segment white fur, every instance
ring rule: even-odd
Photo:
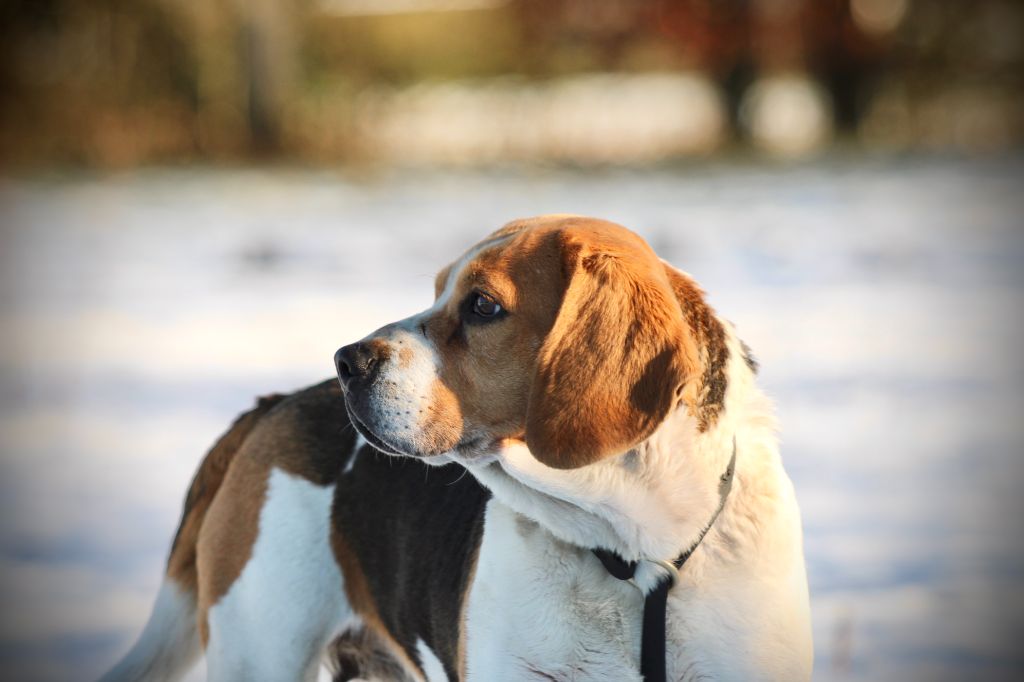
[[[326,645],[353,621],[354,615],[343,595],[343,578],[333,556],[329,537],[333,486],[322,487],[275,469],[270,474],[266,500],[261,511],[259,533],[249,561],[226,595],[209,610],[210,637],[207,650],[208,678],[216,682],[231,680],[247,681],[314,680]]]
[[[467,679],[483,682],[515,682],[532,679],[585,680],[597,682],[636,682],[640,680],[638,662],[642,594],[634,586],[613,579],[587,551],[554,538],[546,529],[520,515],[495,499],[487,505],[483,538],[467,611]]]
[[[145,680],[155,682],[177,680],[194,664],[200,653],[200,643],[196,626],[195,597],[186,593],[171,580],[166,580],[160,588],[152,613],[139,639],[127,655],[117,665],[101,678],[100,682],[133,682]]]
[[[354,467],[359,456],[360,451],[367,443],[366,439],[361,434],[357,434],[356,441],[351,455],[342,470],[343,475],[351,472]]]
[[[417,638],[416,646],[417,654],[425,675],[426,682],[448,682],[448,677],[444,670],[443,665],[431,648],[421,639]]]
[[[380,338],[385,339],[399,356],[407,359],[401,362],[395,361],[384,363],[379,376],[368,393],[366,413],[358,415],[388,445],[398,452],[417,452],[418,438],[425,422],[432,415],[425,407],[430,399],[437,376],[437,368],[440,362],[433,344],[419,329],[417,324],[409,327],[399,323],[384,328],[375,333]]]

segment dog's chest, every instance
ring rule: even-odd
[[[472,680],[562,680],[631,682],[639,679],[638,666],[642,596],[633,586],[611,579],[585,551],[559,542],[541,528],[494,500],[488,503],[481,546],[467,606],[466,633],[467,679]]]

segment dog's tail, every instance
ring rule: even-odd
[[[240,416],[207,454],[196,473],[186,497],[179,527],[171,547],[165,577],[147,624],[134,646],[99,682],[114,682],[167,681],[180,679],[196,661],[201,650],[197,618],[197,593],[196,542],[207,511],[217,492],[234,457],[257,422],[285,396],[274,395],[260,398],[256,407]]]

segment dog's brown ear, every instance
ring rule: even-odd
[[[663,265],[642,239],[617,225],[611,230],[575,225],[564,229],[560,235],[566,286],[557,317],[540,350],[530,395],[526,424],[526,442],[536,459],[549,466],[562,469],[580,467],[626,451],[651,435],[683,395],[695,358],[678,302]]]

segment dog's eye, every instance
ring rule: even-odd
[[[474,299],[472,309],[473,313],[479,317],[484,318],[493,318],[502,311],[502,307],[497,302],[482,294],[477,294]]]

